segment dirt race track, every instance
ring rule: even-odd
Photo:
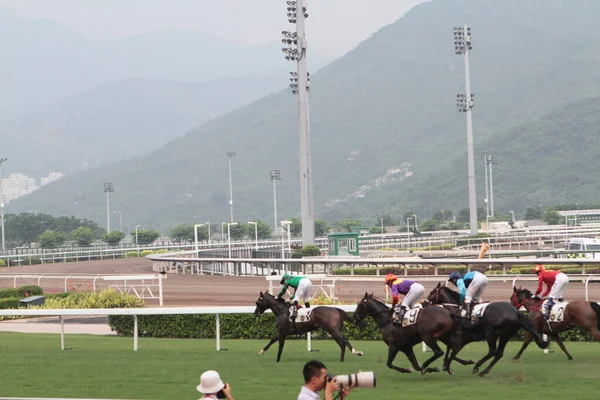
[[[163,283],[164,306],[200,306],[223,305],[253,305],[261,290],[266,291],[269,287],[264,277],[230,277],[202,275],[188,275],[168,274]],[[145,259],[128,259],[124,260],[109,260],[63,263],[2,268],[2,274],[105,274],[143,274],[152,273],[151,262]],[[374,282],[338,282],[337,296],[343,301],[354,301],[368,292],[383,297],[384,293],[383,276],[381,284]],[[505,282],[490,282],[484,295],[484,300],[497,301],[508,301],[512,292],[511,281]],[[580,282],[570,282],[565,294],[566,300],[585,300],[584,284]],[[64,291],[64,280],[50,279],[42,279],[41,286],[47,293]],[[590,283],[590,300],[600,300],[600,283]],[[70,281],[70,285],[83,290],[91,283],[92,279]],[[13,279],[1,278],[0,288],[13,287]],[[26,279],[19,278],[16,285],[37,284],[37,279]],[[427,294],[437,284],[434,282],[423,282]],[[158,307],[158,300],[146,299],[146,307]],[[523,282],[526,287],[535,290],[536,285],[533,281]],[[108,287],[109,283],[97,279],[97,287]],[[276,282],[274,286],[277,291],[280,286]],[[158,289],[154,293],[158,296]]]

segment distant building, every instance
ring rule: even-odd
[[[58,172],[53,172],[49,174],[48,177],[42,178],[41,177],[41,182],[40,186],[43,186],[49,183],[56,181],[61,178],[65,176],[65,174]]]
[[[46,184],[56,181],[66,175],[59,172],[52,172],[46,177],[41,179],[41,185],[37,185],[36,179],[20,173],[11,173],[8,177],[1,180],[3,199],[0,200],[8,204],[10,201],[26,195],[33,192]]]
[[[36,179],[20,173],[11,173],[8,178],[2,179],[2,190],[4,199],[3,200],[7,203],[22,196],[26,195],[40,188],[36,183]]]

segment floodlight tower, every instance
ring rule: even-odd
[[[465,94],[457,94],[457,107],[459,111],[466,113],[467,136],[468,164],[469,204],[470,216],[470,225],[471,235],[477,234],[477,208],[476,199],[475,172],[474,151],[472,125],[472,109],[474,105],[474,97],[471,92],[470,81],[470,77],[469,54],[472,49],[471,34],[471,29],[466,24],[461,27],[454,27],[454,42],[456,55],[464,55],[465,73]]]
[[[302,233],[303,245],[314,244],[315,231],[314,226],[314,206],[312,186],[311,158],[310,149],[309,110],[308,104],[309,80],[306,61],[307,49],[307,42],[305,30],[305,19],[309,16],[306,11],[305,0],[298,0],[294,1],[287,1],[287,12],[288,22],[296,25],[296,32],[282,31],[283,38],[281,42],[289,46],[282,49],[287,60],[297,62],[297,72],[290,72],[290,87],[293,93],[298,95],[298,116],[299,138],[300,164],[301,201]]]

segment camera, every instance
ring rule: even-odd
[[[217,398],[220,399],[226,399],[227,397],[224,392],[222,388],[218,393],[217,391]],[[227,384],[225,384],[224,387],[224,389],[227,388]]]
[[[376,388],[376,380],[375,373],[371,371],[365,372],[359,372],[357,373],[350,374],[344,375],[340,375],[334,376],[328,373],[328,382],[336,378],[338,385],[338,389],[345,388],[356,388],[354,387],[363,388]]]

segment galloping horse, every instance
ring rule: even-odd
[[[482,377],[489,373],[493,367],[503,355],[506,345],[512,336],[522,327],[534,337],[537,345],[542,349],[547,348],[549,343],[543,340],[541,335],[528,317],[519,312],[517,308],[508,302],[497,302],[489,304],[483,316],[471,327],[465,330],[463,335],[459,335],[460,346],[463,346],[471,342],[486,340],[489,348],[488,353],[476,363],[473,369],[473,373],[479,372],[479,368],[488,360],[493,357],[493,359],[484,371],[478,374]],[[459,293],[439,284],[429,294],[426,302],[442,305],[452,311],[455,318],[460,318],[458,315]],[[453,349],[448,366],[456,354]]]
[[[600,306],[598,303],[585,301],[573,301],[568,303],[564,310],[562,322],[546,322],[543,316],[541,310],[543,299],[532,298],[532,294],[528,289],[514,288],[511,298],[511,303],[519,309],[522,305],[529,313],[529,315],[534,324],[539,331],[555,339],[561,350],[565,353],[569,360],[573,359],[567,350],[559,334],[576,326],[582,328],[588,332],[595,340],[600,341]],[[519,359],[531,341],[531,334],[528,333],[520,350],[513,359]]]
[[[310,332],[320,328],[329,333],[341,348],[341,355],[340,362],[344,361],[346,347],[351,350],[353,355],[363,355],[363,353],[354,349],[346,338],[342,333],[343,322],[350,319],[349,315],[344,311],[338,308],[332,307],[315,307],[311,309],[310,319],[308,321],[292,323],[289,314],[289,305],[282,299],[278,299],[267,292],[261,292],[256,302],[255,316],[259,316],[268,309],[272,311],[276,317],[277,335],[258,353],[262,355],[266,351],[277,341],[279,341],[279,347],[277,357],[277,362],[281,361],[280,360],[286,337],[292,334],[302,334]]]
[[[366,292],[364,297],[357,306],[353,319],[360,321],[366,317],[372,317],[382,332],[383,341],[388,345],[388,357],[386,365],[390,368],[403,373],[411,373],[413,369],[397,367],[392,364],[398,352],[403,352],[408,358],[414,369],[423,373],[430,372],[439,372],[440,368],[427,368],[430,364],[444,354],[437,342],[438,340],[457,351],[459,350],[459,344],[453,335],[455,322],[450,315],[449,311],[441,307],[430,307],[421,309],[411,325],[400,327],[392,323],[393,310],[384,303]],[[422,341],[425,342],[434,352],[433,356],[424,362],[420,368],[412,347]],[[452,376],[453,372],[449,367],[447,351],[443,369]],[[474,364],[474,360],[466,361],[457,358],[457,361],[464,365]],[[412,318],[410,310],[404,317]]]

